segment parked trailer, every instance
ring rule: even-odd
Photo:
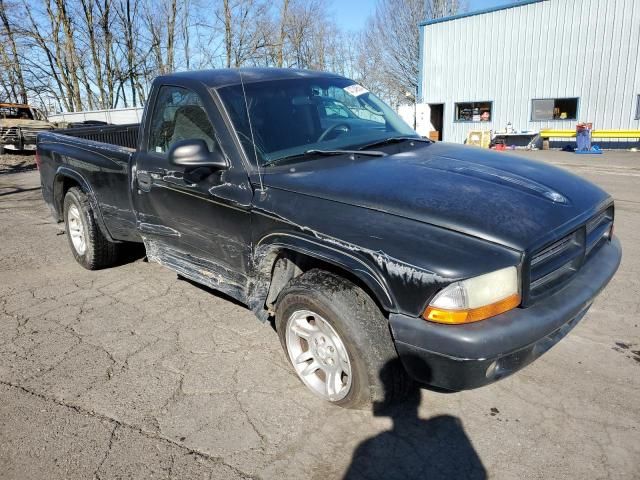
[[[128,107],[130,108],[110,109],[76,112],[60,113],[49,115],[49,119],[54,122],[61,123],[75,123],[91,121],[101,121],[110,124],[125,125],[127,124],[140,123],[143,111],[143,107]]]

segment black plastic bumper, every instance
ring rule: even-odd
[[[527,308],[518,308],[487,320],[465,325],[443,325],[400,314],[390,314],[390,323],[397,350],[405,368],[411,377],[422,383],[450,390],[461,390],[475,388],[503,378],[531,363],[558,342],[581,320],[595,298],[608,283],[618,268],[621,258],[621,245],[615,237],[590,259],[563,289]]]

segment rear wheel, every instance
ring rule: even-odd
[[[71,250],[77,262],[85,268],[92,270],[113,266],[117,259],[117,244],[109,241],[102,233],[96,223],[93,211],[85,193],[77,187],[71,187],[64,197],[64,217],[66,233]]]
[[[282,346],[297,375],[309,390],[317,396],[336,405],[349,408],[365,408],[375,401],[390,401],[403,394],[409,384],[405,371],[397,367],[397,357],[386,319],[375,303],[360,287],[334,274],[320,270],[312,270],[293,280],[280,294],[276,309],[276,326]]]

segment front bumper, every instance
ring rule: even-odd
[[[418,382],[449,390],[461,390],[475,388],[506,377],[532,362],[563,338],[583,317],[595,298],[615,274],[621,259],[621,245],[615,237],[611,242],[606,243],[580,270],[564,288],[529,308],[517,308],[487,320],[465,325],[443,325],[400,314],[390,314],[390,323],[397,351],[408,374]]]

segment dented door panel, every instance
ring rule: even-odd
[[[420,315],[431,297],[441,288],[455,280],[516,264],[522,260],[520,252],[475,238],[404,218],[355,206],[298,194],[269,186],[263,195],[255,195],[253,228],[256,262],[268,257],[267,252],[278,248],[303,249],[311,255],[343,268],[355,274],[373,291],[380,302],[391,311],[415,315]]]
[[[106,232],[111,239],[121,241],[139,241],[135,226],[135,219],[129,200],[129,171],[130,159],[135,152],[131,149],[53,133],[47,133],[40,136],[39,145],[49,161],[42,162],[43,174],[53,181],[43,184],[43,195],[52,203],[58,215],[61,215],[62,208],[61,199],[61,189],[65,177],[83,178],[83,187],[93,201],[104,224]]]
[[[210,122],[206,128],[211,128],[211,137],[214,147],[222,151],[228,163],[228,168],[220,170],[207,169],[187,170],[183,167],[169,164],[167,153],[153,151],[148,139],[144,139],[136,159],[135,172],[137,187],[132,198],[137,218],[137,226],[148,250],[150,258],[170,267],[187,277],[204,284],[221,290],[237,298],[244,298],[250,250],[250,221],[249,212],[253,192],[247,174],[228,139],[226,128],[209,94],[197,91],[192,85],[171,88],[199,96],[196,104],[206,111],[206,117],[199,116],[198,122]],[[174,132],[180,128],[176,115],[172,119]]]

